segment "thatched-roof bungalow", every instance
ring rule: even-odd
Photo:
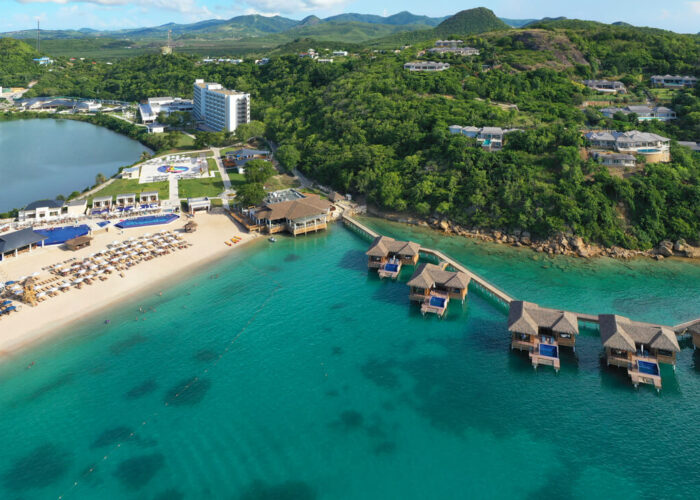
[[[674,331],[668,327],[635,321],[618,315],[604,314],[599,316],[600,334],[605,353],[607,364],[626,368],[635,388],[641,383],[653,384],[658,391],[661,387],[661,380],[659,368],[659,362],[673,365],[675,370],[676,355],[680,348]]]
[[[558,371],[560,367],[559,347],[563,346],[575,348],[575,339],[579,332],[578,323],[576,315],[570,312],[540,307],[536,304],[523,301],[512,301],[510,305],[508,324],[508,330],[512,333],[511,348],[527,351],[535,369],[539,364],[552,366]]]
[[[421,303],[421,313],[435,313],[441,316],[445,313],[450,299],[457,298],[464,302],[470,280],[467,274],[457,271],[447,271],[444,265],[438,265],[426,263],[422,263],[417,268],[412,277],[407,283],[410,288],[409,300]]]
[[[402,265],[416,265],[419,258],[420,245],[410,241],[399,241],[389,237],[383,236],[379,236],[374,239],[372,244],[366,253],[368,257],[368,267],[371,269],[377,269],[380,277],[385,277],[396,278],[400,272]]]

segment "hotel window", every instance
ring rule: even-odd
[[[659,356],[672,357],[674,356],[674,353],[675,352],[666,350],[660,349],[656,352]]]

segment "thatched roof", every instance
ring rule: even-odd
[[[536,335],[540,327],[545,328],[549,328],[554,332],[574,335],[579,333],[577,317],[570,312],[540,307],[536,304],[523,301],[513,301],[510,305],[508,324],[509,331],[532,335]]]
[[[634,352],[637,344],[643,344],[651,348],[659,349],[676,352],[680,351],[676,336],[671,328],[664,326],[634,321],[622,316],[607,314],[599,315],[600,334],[603,346],[608,348]]]
[[[70,247],[74,246],[78,246],[86,244],[89,244],[92,240],[92,238],[84,235],[85,236],[79,236],[66,241],[65,244]]]
[[[265,206],[256,212],[256,217],[260,219],[264,219],[272,221],[284,219],[291,220],[299,219],[321,215],[327,213],[332,204],[316,195],[308,195],[300,199],[270,204]]]
[[[437,265],[426,263],[420,264],[407,284],[412,287],[427,289],[431,289],[437,285],[440,286],[459,289],[467,289],[470,279],[464,272],[459,272],[447,271]]]
[[[193,221],[189,221],[184,225],[185,229],[194,228],[198,227],[198,226],[197,222]]]
[[[399,241],[389,237],[383,236],[379,236],[374,239],[372,244],[366,253],[367,256],[382,257],[386,257],[391,253],[412,257],[419,254],[420,246],[419,244],[409,241]]]

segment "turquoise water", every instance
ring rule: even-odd
[[[582,333],[575,356],[563,351],[559,375],[543,367],[534,373],[525,354],[510,352],[503,310],[471,291],[465,304],[451,300],[446,319],[422,318],[417,307],[409,307],[405,282],[412,269],[406,265],[398,282],[378,279],[366,270],[366,241],[336,224],[326,233],[295,239],[278,237],[278,243],[257,242],[183,281],[156,290],[73,328],[70,334],[37,347],[0,366],[0,427],[4,431],[0,454],[0,498],[268,499],[505,498],[691,497],[700,489],[700,478],[692,472],[700,442],[693,425],[700,411],[700,377],[692,349],[686,346],[680,354],[676,373],[663,366],[664,388],[660,395],[647,386],[635,391],[622,371],[604,368],[599,359],[600,344],[595,331]],[[682,262],[634,263],[532,260],[532,254],[447,238],[436,241],[433,234],[382,223],[377,225],[397,236],[412,234],[462,259],[514,295],[529,295],[545,304],[594,311],[600,308],[672,322],[698,314],[698,266]]]
[[[151,151],[138,142],[105,128],[86,123],[69,120],[31,119],[0,123],[0,152],[0,212],[15,208],[20,208],[33,201],[64,195],[94,184],[96,174],[101,173],[108,177],[116,173],[119,167],[129,165],[138,160],[142,151]]]

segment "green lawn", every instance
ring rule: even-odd
[[[650,92],[656,99],[664,101],[671,101],[676,93],[676,89],[658,88],[651,88]]]
[[[179,180],[179,194],[180,198],[202,197],[217,197],[223,192],[224,186],[218,172],[215,172],[215,176],[210,178]]]
[[[179,132],[178,140],[176,144],[177,149],[178,148],[190,148],[194,146],[194,139],[191,137],[181,132]]]
[[[238,186],[239,186],[245,183],[245,175],[243,174],[239,174],[235,169],[228,172],[228,176],[232,186],[234,189]]]
[[[210,171],[217,172],[218,172],[218,166],[215,159],[212,156],[211,158],[207,158],[208,167]]]
[[[88,203],[91,204],[94,197],[109,196],[114,196],[121,194],[134,193],[138,195],[142,192],[151,191],[158,191],[160,199],[169,199],[169,183],[166,181],[144,184],[139,184],[138,179],[116,179],[116,180],[98,192],[88,198]]]
[[[300,185],[299,181],[292,176],[287,174],[281,174],[273,177],[265,184],[265,188],[269,191],[274,191],[286,189],[294,187],[298,187]]]

